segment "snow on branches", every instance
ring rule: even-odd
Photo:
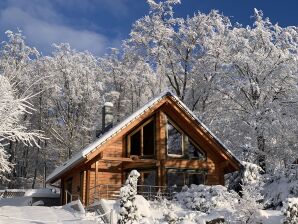
[[[37,145],[37,139],[43,136],[37,131],[29,131],[26,126],[22,122],[22,116],[31,112],[32,110],[32,106],[29,102],[30,96],[25,96],[18,98],[16,96],[16,90],[14,85],[4,76],[0,76],[0,96],[1,94],[0,103],[0,121],[1,119],[0,128],[0,179],[6,179],[4,174],[11,171],[12,165],[8,160],[9,156],[3,147],[11,141],[13,142],[18,141],[30,146]]]
[[[120,219],[118,220],[118,224],[137,224],[139,219],[140,219],[140,215],[138,212],[137,207],[135,203],[137,192],[137,186],[138,178],[140,175],[136,170],[132,170],[129,175],[126,181],[124,186],[120,189]]]
[[[284,204],[281,211],[282,211],[285,217],[282,223],[285,224],[294,224],[298,223],[298,198],[288,198],[284,203]]]

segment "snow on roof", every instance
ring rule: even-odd
[[[48,176],[46,181],[47,183],[52,181],[60,175],[65,172],[69,170],[84,160],[89,153],[93,152],[96,148],[100,146],[110,139],[136,119],[138,118],[147,111],[153,106],[157,103],[161,101],[164,97],[169,96],[178,104],[180,108],[184,110],[195,121],[204,129],[206,133],[210,135],[229,155],[238,162],[239,165],[242,166],[241,162],[235,157],[231,151],[227,149],[223,143],[201,122],[189,108],[176,96],[170,91],[166,91],[151,100],[146,104],[125,119],[107,132],[105,133],[96,140],[84,148],[79,152],[60,166],[58,167]]]

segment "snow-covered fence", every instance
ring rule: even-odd
[[[26,189],[6,189],[4,190],[0,190],[0,198],[10,198],[23,197],[25,195]]]

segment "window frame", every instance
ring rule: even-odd
[[[174,158],[187,159],[192,160],[207,161],[207,153],[191,138],[174,122],[173,123],[172,119],[167,116],[165,116],[166,118],[166,153],[167,157]],[[168,123],[172,123],[170,124],[177,129],[180,134],[181,132],[182,138],[182,145],[181,143],[182,151],[182,155],[173,154],[169,153],[168,141],[169,137],[168,128]],[[186,153],[188,149],[189,142],[190,142],[203,154],[205,158],[204,159],[200,159],[195,157],[188,157],[188,153],[187,155]]]
[[[127,157],[136,156],[138,156],[144,158],[154,158],[156,155],[156,125],[155,118],[154,116],[150,118],[143,123],[130,133],[126,135],[127,147]],[[144,143],[143,134],[143,127],[153,121],[154,126],[153,141],[153,155],[144,155],[144,146],[143,141]],[[132,136],[139,131],[141,131],[140,138],[141,138],[140,143],[141,141],[141,155],[131,155],[131,136]]]

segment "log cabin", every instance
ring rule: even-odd
[[[224,175],[238,170],[243,167],[241,163],[224,145],[187,107],[177,96],[170,92],[165,92],[152,100],[118,124],[111,128],[112,117],[112,103],[106,103],[103,109],[103,126],[101,135],[93,142],[52,172],[47,179],[47,183],[52,184],[60,181],[61,203],[64,204],[72,200],[76,197],[81,199],[84,204],[88,205],[101,198],[109,198],[116,195],[131,170],[136,169],[140,174],[138,190],[152,194],[158,192],[170,192],[173,186],[177,188],[191,184],[224,185]]]

